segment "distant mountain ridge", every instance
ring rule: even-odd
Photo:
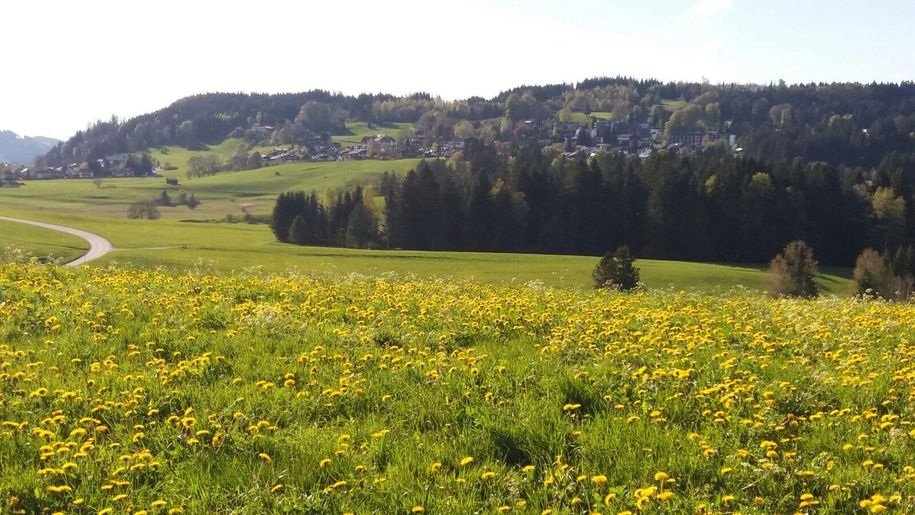
[[[40,136],[35,137],[21,136],[9,130],[0,130],[0,162],[13,164],[30,165],[37,157],[41,157],[60,142],[59,140],[52,138]]]

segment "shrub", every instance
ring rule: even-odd
[[[160,214],[154,202],[150,201],[144,201],[140,202],[137,202],[130,205],[128,210],[127,217],[130,219],[145,219],[154,220],[160,218]]]
[[[891,259],[888,255],[882,255],[875,250],[867,248],[858,256],[853,273],[854,282],[853,286],[855,294],[892,300],[904,300],[912,296],[913,286],[913,275],[911,271],[911,249],[898,249]]]
[[[628,246],[625,245],[617,248],[615,252],[605,254],[601,259],[592,274],[595,288],[602,288],[626,291],[636,288],[639,284],[639,270],[633,265],[635,258],[631,254]]]
[[[887,298],[891,290],[891,273],[883,257],[875,249],[867,248],[857,257],[853,273],[855,293],[861,295]]]
[[[783,251],[774,258],[770,263],[768,282],[767,286],[769,294],[774,297],[814,297],[818,295],[818,287],[816,282],[817,268],[817,263],[814,257],[812,249],[803,241],[797,240],[788,244]]]

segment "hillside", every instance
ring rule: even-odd
[[[11,208],[118,218],[125,216],[130,204],[157,201],[163,220],[213,224],[240,220],[270,222],[273,235],[261,228],[266,239],[312,247],[343,247],[597,256],[625,244],[640,257],[661,261],[745,264],[751,268],[767,262],[791,241],[804,240],[822,265],[848,269],[867,247],[891,254],[901,278],[915,268],[906,253],[915,239],[915,84],[883,84],[755,85],[676,83],[618,78],[588,79],[576,84],[517,87],[493,97],[446,101],[427,94],[346,96],[319,91],[280,95],[212,94],[189,97],[152,114],[97,124],[50,151],[43,164],[68,163],[31,172],[21,187],[4,193]],[[172,205],[175,198],[202,201],[196,209]],[[95,181],[38,181],[50,177],[86,177]],[[149,177],[158,163],[160,177]],[[291,228],[301,218],[295,238]]]
[[[0,130],[0,163],[16,164],[23,165],[31,165],[34,160],[39,157],[44,155],[61,141],[41,136],[36,137],[20,136],[13,132],[8,130]]]
[[[170,145],[192,148],[221,142],[232,133],[283,144],[326,133],[341,142],[350,134],[347,122],[382,124],[410,123],[427,138],[446,139],[467,133],[466,121],[477,131],[487,127],[487,138],[516,142],[560,135],[583,145],[598,135],[606,144],[620,145],[620,137],[636,134],[641,145],[649,138],[695,146],[705,138],[732,137],[745,154],[758,159],[799,159],[848,166],[876,166],[889,152],[908,153],[915,149],[915,83],[885,84],[735,84],[675,83],[606,76],[570,84],[519,86],[489,99],[476,97],[448,102],[424,93],[400,97],[386,94],[350,96],[319,91],[271,95],[214,93],[184,98],[156,112],[124,120],[111,119],[80,132],[47,154],[46,163],[56,165]],[[579,138],[574,127],[603,119],[599,132]]]

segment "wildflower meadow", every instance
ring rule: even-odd
[[[716,296],[667,290],[623,293],[551,289],[536,285],[493,286],[453,281],[252,274],[218,275],[107,268],[76,270],[30,264],[0,265],[0,511],[14,513],[537,513],[903,513],[915,511],[915,305],[832,297],[813,300],[774,300],[744,290]]]

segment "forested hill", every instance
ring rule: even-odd
[[[915,83],[879,84],[834,83],[828,84],[717,85],[702,83],[668,83],[619,77],[589,79],[576,84],[521,86],[487,99],[477,97],[447,102],[424,93],[401,97],[382,94],[343,95],[320,91],[284,94],[211,93],[184,98],[161,110],[124,121],[114,119],[97,123],[49,151],[44,164],[57,165],[166,145],[179,145],[191,148],[221,141],[234,131],[270,130],[265,139],[282,143],[295,140],[295,133],[306,128],[317,132],[344,133],[346,121],[413,123],[418,131],[436,138],[455,138],[455,128],[466,120],[478,127],[484,120],[492,130],[492,139],[511,142],[544,136],[539,130],[543,121],[588,124],[598,118],[654,129],[653,138],[698,131],[731,134],[746,156],[763,159],[797,159],[858,167],[875,167],[888,153],[915,154]]]

